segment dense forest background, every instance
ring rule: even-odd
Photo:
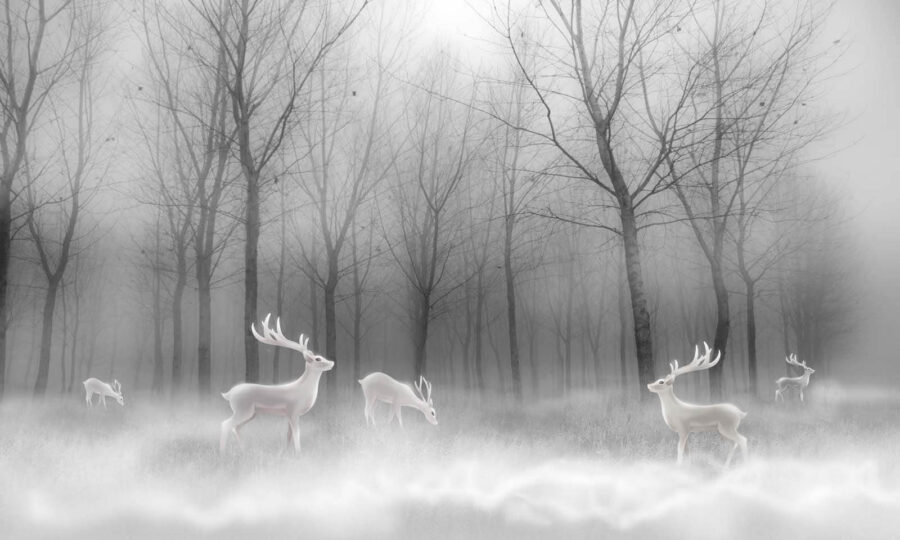
[[[643,386],[704,340],[723,352],[723,362],[686,389],[696,395],[746,393],[769,400],[773,378],[789,373],[783,357],[794,351],[825,379],[866,368],[867,357],[853,354],[859,317],[861,245],[846,187],[824,178],[817,164],[830,149],[823,141],[847,122],[828,99],[828,89],[843,76],[847,40],[832,32],[831,10],[820,2],[708,0],[487,2],[470,6],[470,35],[450,40],[433,31],[428,7],[401,1],[313,1],[205,0],[114,3],[30,0],[3,3],[0,66],[0,392],[41,394],[78,393],[85,377],[118,378],[127,392],[212,395],[242,381],[286,381],[301,373],[300,359],[255,343],[248,326],[270,312],[280,316],[287,336],[308,335],[313,349],[337,362],[325,381],[326,397],[356,390],[356,378],[378,369],[408,380],[423,373],[437,386],[514,399],[560,396],[583,389],[621,387],[631,398],[650,397]]]

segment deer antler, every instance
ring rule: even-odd
[[[786,361],[788,364],[803,368],[807,367],[806,366],[806,361],[799,362],[795,353],[793,353],[786,357]]]
[[[280,324],[280,317],[276,317],[276,325],[275,329],[270,328],[269,321],[271,314],[269,313],[263,320],[262,336],[257,332],[253,323],[251,323],[251,332],[257,340],[263,343],[287,348],[298,351],[303,354],[312,354],[307,345],[310,339],[301,334],[298,341],[292,341],[284,337]]]
[[[420,375],[420,379],[414,385],[420,398],[422,401],[429,402],[431,398],[431,383],[427,381],[424,377]],[[424,386],[424,392],[422,391]]]
[[[699,354],[699,347],[695,345],[695,350],[694,359],[687,365],[679,367],[677,359],[670,363],[671,372],[669,377],[674,380],[677,376],[696,371],[709,369],[716,365],[721,358],[721,352],[720,350],[714,360],[710,360],[712,350],[704,340],[705,353],[702,355]]]

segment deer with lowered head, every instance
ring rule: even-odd
[[[805,361],[799,362],[796,354],[792,354],[784,359],[790,365],[802,368],[805,372],[797,377],[782,377],[776,380],[775,402],[779,400],[784,401],[783,393],[787,390],[792,389],[799,389],[800,402],[804,402],[804,390],[808,387],[811,374],[815,373],[814,369],[807,366]]]
[[[106,397],[112,397],[122,406],[124,406],[124,399],[119,381],[114,380],[112,384],[106,383],[96,378],[92,377],[83,381],[86,397],[86,401],[89,407],[93,405],[93,395],[97,393],[100,397],[99,401],[106,407]]]
[[[399,382],[388,375],[381,372],[374,372],[358,381],[362,388],[365,398],[365,411],[366,423],[375,426],[375,406],[378,401],[387,402],[391,407],[388,425],[396,415],[400,426],[403,427],[401,408],[405,406],[419,410],[432,425],[437,425],[436,412],[434,408],[431,393],[431,384],[422,375],[414,385],[415,391],[407,384]]]
[[[647,385],[649,390],[658,395],[661,403],[663,419],[670,429],[678,433],[679,437],[677,456],[677,463],[682,463],[688,437],[693,432],[717,431],[725,438],[734,442],[724,465],[729,466],[736,448],[740,448],[744,459],[747,460],[747,439],[736,430],[746,414],[733,404],[725,403],[706,405],[692,404],[680,400],[674,393],[674,383],[677,376],[692,372],[710,369],[718,363],[721,357],[720,351],[714,360],[710,360],[711,350],[704,341],[705,352],[703,356],[699,354],[699,347],[695,347],[695,357],[689,365],[679,366],[677,359],[670,363],[671,372],[665,377]]]
[[[275,385],[267,385],[252,383],[243,383],[236,385],[222,395],[228,402],[233,412],[232,416],[222,422],[220,437],[220,451],[225,451],[228,435],[233,434],[240,447],[239,429],[245,424],[253,419],[257,413],[271,414],[285,416],[288,424],[287,439],[288,446],[292,444],[295,451],[300,451],[299,426],[299,417],[309,412],[316,402],[320,378],[323,373],[332,369],[334,362],[312,352],[307,346],[309,339],[302,334],[297,341],[292,341],[284,337],[280,324],[280,318],[276,318],[275,330],[269,327],[270,313],[263,321],[262,336],[251,323],[251,331],[254,337],[262,343],[287,348],[301,353],[305,361],[305,370],[299,378],[291,382]]]

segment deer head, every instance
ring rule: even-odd
[[[437,425],[436,412],[433,406],[433,402],[431,394],[432,388],[431,384],[421,375],[419,381],[414,385],[419,397],[425,406],[422,411],[428,421],[433,425]]]
[[[647,385],[648,389],[654,393],[660,393],[672,390],[675,379],[680,375],[696,371],[709,369],[716,365],[721,358],[721,350],[713,360],[710,359],[712,351],[706,342],[704,342],[705,353],[701,355],[699,352],[699,347],[695,345],[695,354],[693,359],[689,364],[679,367],[678,360],[673,360],[670,364],[670,372],[667,376]]]
[[[793,353],[786,358],[786,362],[791,365],[799,367],[803,369],[805,373],[813,374],[815,371],[812,367],[807,366],[805,361],[799,362],[796,354]]]
[[[269,321],[271,314],[268,314],[263,321],[262,336],[257,332],[253,324],[251,324],[251,332],[257,340],[263,343],[286,348],[300,352],[305,359],[307,368],[320,371],[326,371],[331,370],[334,366],[334,362],[314,353],[307,346],[310,339],[302,334],[297,341],[292,341],[284,337],[280,324],[280,317],[276,318],[276,325],[275,329],[270,328]]]
[[[118,380],[114,379],[112,387],[116,395],[114,396],[118,404],[124,407],[124,397],[121,390],[121,385]]]

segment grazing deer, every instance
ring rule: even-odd
[[[662,408],[663,419],[669,427],[679,435],[677,462],[682,462],[689,433],[718,430],[721,435],[735,443],[728,455],[725,466],[729,465],[736,449],[740,447],[745,461],[747,457],[747,439],[737,431],[738,426],[746,414],[733,404],[727,403],[708,405],[700,405],[687,403],[680,400],[674,394],[674,382],[679,375],[711,368],[717,364],[721,357],[721,352],[710,362],[711,349],[704,341],[705,354],[699,355],[699,348],[695,347],[694,360],[688,365],[679,367],[677,360],[670,363],[671,373],[664,378],[647,385],[648,389],[659,396]]]
[[[86,397],[86,401],[89,407],[93,405],[92,399],[94,394],[100,395],[100,401],[106,408],[106,403],[105,398],[108,396],[113,398],[122,406],[124,406],[124,398],[121,391],[121,384],[115,379],[111,385],[101,381],[99,379],[91,377],[83,381]]]
[[[800,402],[804,402],[804,391],[809,384],[810,376],[816,371],[807,366],[805,361],[799,362],[796,354],[792,354],[785,358],[786,362],[791,365],[803,368],[804,372],[800,377],[782,377],[776,380],[775,402],[779,400],[784,401],[783,393],[792,388],[797,388],[799,391]]]
[[[396,415],[402,429],[401,407],[411,407],[419,410],[431,424],[437,425],[436,413],[433,404],[431,393],[431,383],[421,376],[415,386],[415,392],[408,384],[402,383],[381,372],[374,372],[359,380],[365,397],[365,415],[367,424],[375,425],[374,409],[377,401],[382,401],[391,405],[391,409],[388,424],[390,424]]]
[[[263,321],[263,335],[259,335],[251,323],[251,331],[255,338],[262,343],[283,347],[300,352],[305,360],[305,368],[303,374],[297,379],[288,383],[277,385],[266,385],[242,382],[221,395],[230,403],[233,415],[221,423],[220,451],[224,451],[229,433],[233,434],[240,447],[239,428],[254,418],[257,413],[264,413],[286,416],[288,424],[287,440],[288,446],[292,443],[295,451],[300,451],[299,426],[299,417],[307,413],[314,405],[317,398],[319,381],[323,372],[332,370],[334,362],[314,353],[307,348],[308,340],[302,333],[298,341],[291,341],[284,337],[280,325],[280,319],[276,318],[276,327],[273,331],[269,326],[270,313]]]

